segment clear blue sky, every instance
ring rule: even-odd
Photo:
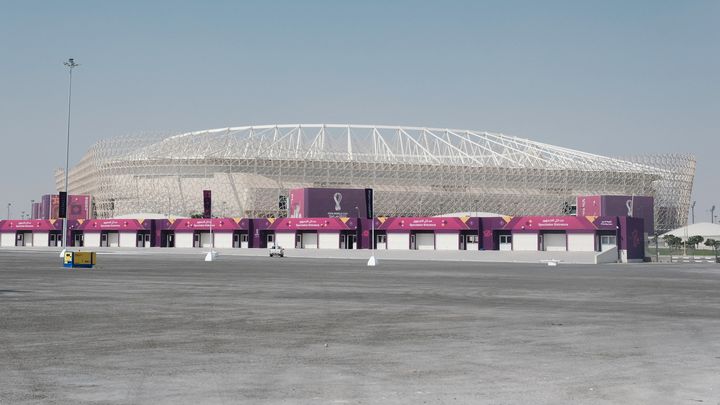
[[[185,131],[245,124],[312,123],[397,124],[491,130],[599,154],[620,155],[631,153],[694,153],[699,161],[695,186],[696,220],[709,220],[709,206],[720,203],[719,169],[720,137],[720,1],[495,1],[439,2],[367,1],[362,2],[116,1],[3,1],[0,13],[0,128],[1,146],[0,205],[13,201],[15,216],[29,207],[29,200],[54,190],[53,169],[64,165],[67,88],[67,73],[61,62],[72,56],[82,64],[74,75],[72,163],[99,138],[149,131]]]

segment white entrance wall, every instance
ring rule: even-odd
[[[565,233],[545,233],[543,235],[544,251],[567,251],[567,239]]]
[[[233,233],[229,232],[218,232],[214,233],[215,245],[216,248],[233,248]]]
[[[83,235],[84,238],[83,243],[84,247],[100,247],[100,232],[84,232]]]
[[[339,249],[340,236],[339,232],[335,233],[318,233],[318,247],[322,249]]]
[[[49,233],[47,232],[39,232],[33,234],[33,246],[42,246],[44,247],[49,246]]]
[[[416,244],[417,250],[435,250],[435,235],[432,233],[418,233],[415,235],[416,239]],[[457,242],[456,245],[457,247]]]
[[[287,233],[279,232],[275,234],[275,244],[286,249],[295,249],[295,232]]]
[[[119,235],[119,246],[122,247],[137,247],[137,232],[120,232]]]
[[[512,236],[512,249],[516,251],[538,251],[538,234],[534,233],[514,233]]]
[[[10,233],[4,233],[0,234],[0,246],[15,246],[15,240],[16,234],[17,233],[14,232]]]
[[[303,248],[308,249],[317,249],[318,247],[318,233],[303,232],[302,235],[303,244]]]
[[[595,233],[568,233],[567,236],[567,243],[568,251],[595,251]]]
[[[409,250],[410,233],[387,233],[387,250]]]
[[[193,232],[179,232],[175,234],[175,247],[182,248],[193,248]]]
[[[436,233],[435,236],[435,246],[437,250],[459,250],[459,233]],[[474,244],[474,249],[468,245],[468,250],[477,250],[477,244]]]

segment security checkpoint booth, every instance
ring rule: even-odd
[[[275,245],[288,249],[358,249],[357,224],[357,218],[327,218],[270,218],[254,220],[253,231],[253,247],[265,248]]]
[[[13,246],[20,247],[43,246],[41,247],[56,246],[62,246],[62,220],[47,220],[37,219],[35,220],[10,220],[0,221],[0,246],[7,247]]]
[[[628,230],[621,225],[626,223],[625,217],[603,216],[531,216],[507,217],[481,218],[481,224],[483,239],[483,246],[489,250],[536,251],[606,251],[613,248],[619,248],[618,239],[621,234]],[[632,225],[642,224],[643,220],[630,218]]]
[[[183,218],[179,219],[156,220],[157,226],[155,234],[159,246],[163,247],[202,248],[208,247],[223,248],[250,248],[249,234],[251,221],[246,218]]]
[[[68,230],[70,237],[70,246],[77,247],[141,247],[143,248],[152,246],[152,234],[155,221],[151,220],[133,219],[94,219],[92,220],[85,220],[69,221],[68,226]]]
[[[479,218],[475,217],[379,217],[374,219],[375,223],[375,235],[374,248],[378,250],[480,250]],[[362,230],[363,246],[368,246],[371,238],[372,228],[364,224]]]

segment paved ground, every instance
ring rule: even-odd
[[[203,263],[200,256],[130,255],[103,255],[98,270],[68,270],[59,267],[59,259],[48,252],[18,252],[0,250],[0,404],[50,403],[71,404],[108,403],[145,404],[210,403],[364,404],[547,403],[717,404],[720,400],[720,267],[716,265],[611,265],[597,266],[386,261],[378,268],[366,268],[363,261],[251,257],[224,257],[219,262]]]

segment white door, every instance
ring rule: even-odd
[[[386,234],[383,234],[379,235],[375,235],[376,242],[375,247],[378,250],[384,250],[388,249],[387,239],[387,235]]]
[[[479,250],[479,235],[465,235],[465,244],[464,246],[466,250],[475,250],[475,251]]]
[[[200,235],[200,247],[211,247],[212,243],[211,235],[209,231],[207,232],[201,232]]]
[[[435,236],[436,250],[459,250],[459,233],[436,233]]]
[[[142,234],[138,234],[138,232],[119,232],[119,246],[124,247],[137,247],[137,240],[138,236],[142,238]],[[142,247],[142,243],[140,246]]]
[[[288,233],[279,232],[275,234],[275,243],[279,246],[285,249],[295,249],[295,232]],[[273,245],[268,241],[268,248]],[[272,235],[267,235],[270,236]]]
[[[601,251],[606,251],[613,248],[617,247],[616,235],[601,235],[600,237]]]
[[[310,249],[317,249],[318,247],[318,234],[316,233],[303,233],[303,248]]]
[[[244,234],[240,234],[240,247],[243,248],[249,248],[249,235],[246,233],[242,233]]]
[[[119,236],[118,232],[109,232],[108,235],[108,243],[110,247],[118,247],[119,245]],[[134,238],[133,236],[133,240],[134,242]]]
[[[543,236],[543,245],[545,251],[567,251],[567,239],[566,234],[562,233],[544,233]]]
[[[509,251],[513,250],[512,247],[512,235],[499,235],[499,250],[502,251]]]
[[[215,248],[233,248],[233,233],[227,232],[216,232],[218,233],[213,233],[215,241]]]
[[[101,233],[99,232],[89,232],[84,234],[84,239],[83,243],[85,247],[100,247],[100,237]],[[77,237],[75,247],[79,246],[77,242]],[[83,236],[83,235],[76,235],[76,237]]]
[[[410,245],[410,233],[387,233],[387,250],[408,250]],[[381,249],[379,242],[378,244],[378,249]]]
[[[567,236],[567,251],[595,251],[595,233],[568,233]]]
[[[175,247],[182,248],[190,248],[194,247],[194,234],[191,232],[175,232]]]
[[[340,234],[336,232],[337,233],[321,233],[317,234],[318,236],[318,248],[323,249],[338,249],[340,244]]]
[[[418,233],[414,236],[416,236],[416,246],[417,250],[435,250],[435,235],[432,233]],[[454,235],[454,245],[453,250],[457,250],[458,242],[457,235]]]
[[[512,249],[515,251],[538,251],[538,234],[534,233],[516,233],[512,235]]]

